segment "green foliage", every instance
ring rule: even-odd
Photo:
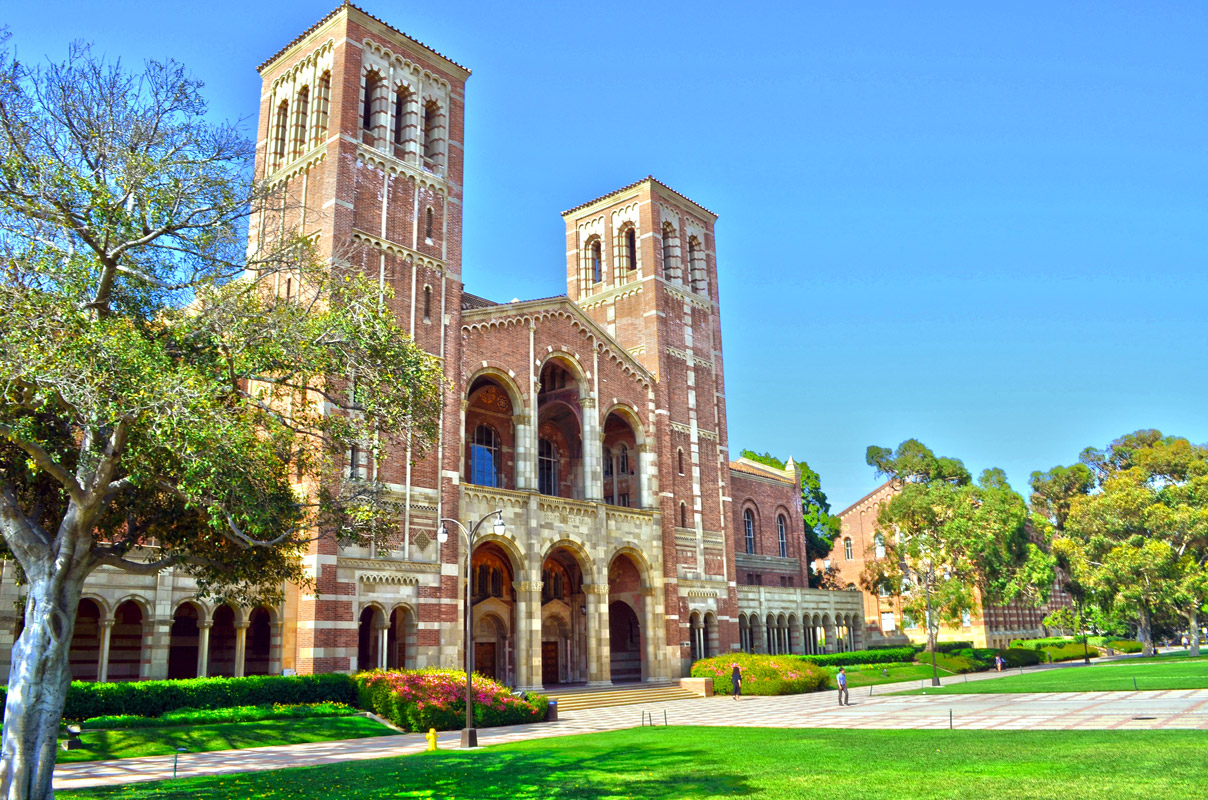
[[[1087,657],[1096,658],[1101,654],[1096,647],[1079,643],[1065,643],[1058,645],[1041,646],[1040,651],[1045,659],[1054,662],[1082,659]]]
[[[350,676],[337,673],[303,676],[256,676],[241,678],[200,678],[196,679],[115,683],[72,682],[63,715],[67,719],[82,720],[105,716],[137,715],[154,718],[179,709],[212,709],[281,704],[285,705],[328,702],[355,705],[358,697]]]
[[[819,655],[794,656],[800,659],[821,666],[849,666],[875,664],[899,663],[912,661],[917,650],[913,645],[904,647],[888,648]]]
[[[357,713],[356,709],[344,703],[322,702],[299,704],[277,704],[270,706],[239,706],[227,708],[183,708],[168,712],[157,718],[137,715],[120,715],[100,716],[84,720],[81,724],[82,729],[120,729],[166,727],[180,725],[199,725],[252,722],[266,720],[316,718],[345,716]]]
[[[1015,668],[1038,665],[1040,662],[1040,653],[1035,650],[1010,647],[1006,649],[998,652],[1003,656],[1006,666]]]
[[[956,651],[972,648],[972,642],[968,641],[945,641],[936,643],[935,648],[938,653],[950,653]]]
[[[450,730],[463,727],[466,719],[465,689],[466,681],[465,671],[430,668],[421,670],[384,672],[376,670],[357,674],[352,679],[357,688],[359,703],[407,731]],[[522,700],[506,687],[481,675],[474,674],[472,682],[474,694],[474,722],[479,728],[542,721],[545,717],[549,702],[546,696],[530,693],[527,700]]]
[[[935,657],[936,664],[939,668],[952,673],[961,674],[977,671],[984,668],[973,659],[954,653],[949,654],[937,653]],[[930,657],[920,659],[926,663],[930,663]]]
[[[690,673],[692,677],[712,677],[715,693],[728,694],[732,692],[731,672],[736,663],[741,669],[742,679],[742,691],[744,695],[774,695],[797,694],[815,691],[828,685],[829,673],[818,665],[805,660],[799,656],[775,656],[759,654],[733,653],[700,660],[693,664]]]
[[[1144,648],[1142,643],[1132,640],[1109,639],[1106,637],[1102,637],[1106,641],[1092,642],[1098,646],[1110,648],[1115,652],[1133,654],[1142,652]]]

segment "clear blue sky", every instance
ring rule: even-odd
[[[911,436],[977,470],[1000,465],[1021,491],[1031,470],[1075,461],[1081,449],[1146,426],[1208,442],[1208,4],[1203,2],[833,3],[406,3],[364,0],[362,7],[475,70],[468,87],[464,279],[471,292],[506,301],[565,292],[562,210],[651,173],[716,212],[731,445],[803,458],[819,471],[836,510],[878,485],[863,456],[867,444],[892,446]],[[9,3],[3,16],[21,58],[61,57],[69,40],[84,38],[136,65],[145,57],[175,56],[205,80],[216,115],[252,120],[260,92],[255,66],[333,8],[338,0],[213,3],[89,2]]]

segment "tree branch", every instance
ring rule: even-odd
[[[37,466],[47,472],[62,484],[72,499],[82,506],[85,498],[85,490],[71,473],[64,467],[55,461],[51,455],[37,443],[23,440],[10,425],[0,423],[0,435],[24,450],[34,461]]]

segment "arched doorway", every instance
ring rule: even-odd
[[[706,657],[705,632],[702,617],[698,611],[692,611],[689,618],[690,638],[690,659],[693,663],[705,657]]]
[[[472,560],[471,583],[471,597],[475,638],[473,657],[475,671],[504,683],[513,684],[515,612],[516,599],[512,561],[499,544],[489,541],[475,548]]]
[[[609,567],[609,628],[611,681],[615,683],[641,680],[646,673],[642,627],[639,616],[644,606],[641,572],[631,557],[623,553],[615,557]]]
[[[378,633],[382,626],[383,620],[383,614],[377,606],[369,605],[362,609],[358,622],[358,649],[357,668],[360,672],[380,668],[380,637]]]
[[[720,641],[718,624],[716,615],[711,611],[705,613],[704,622],[704,657],[708,658],[716,656],[720,654]]]
[[[271,614],[269,610],[262,606],[257,606],[249,616],[249,624],[246,636],[245,668],[244,675],[265,675],[270,674],[271,651],[272,645],[272,631]]]
[[[98,677],[100,654],[100,627],[102,612],[98,603],[88,598],[84,598],[79,601],[76,620],[69,651],[70,670],[73,680],[96,681]]]
[[[587,645],[586,598],[583,588],[583,568],[575,553],[566,547],[557,547],[545,558],[542,568],[541,612],[542,628],[541,649],[542,685],[583,682],[587,680]]]
[[[200,625],[200,608],[191,602],[184,602],[176,610],[170,630],[170,637],[168,663],[168,679],[198,678]]]
[[[209,635],[209,660],[207,677],[234,677],[236,662],[236,634],[235,627],[236,617],[235,612],[229,605],[221,605],[214,611],[212,619],[213,623]]]
[[[107,680],[120,682],[138,680],[140,676],[143,634],[143,612],[138,603],[132,600],[127,600],[119,605],[114,612],[115,623],[111,633]]]
[[[416,628],[414,615],[407,606],[397,606],[391,612],[388,623],[387,636],[387,650],[386,665],[388,669],[404,669],[413,667],[413,655],[416,644],[415,639],[415,632]]]
[[[538,491],[542,494],[583,500],[585,484],[583,472],[582,412],[580,406],[580,387],[569,365],[556,357],[549,360],[542,366],[538,396],[538,450],[537,457]]]

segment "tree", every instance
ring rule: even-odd
[[[1072,560],[1078,578],[1102,593],[1105,602],[1132,609],[1138,618],[1139,636],[1152,654],[1154,617],[1167,607],[1178,612],[1188,624],[1193,654],[1199,652],[1199,616],[1208,601],[1208,448],[1152,429],[1137,431],[1115,440],[1104,450],[1089,448],[1082,453],[1081,464],[1095,476],[1095,491],[1073,496],[1060,547],[1074,556]]]
[[[896,449],[868,447],[867,462],[891,481],[897,493],[878,510],[877,528],[885,543],[886,557],[869,562],[860,580],[866,590],[888,589],[901,597],[904,614],[925,621],[933,665],[933,685],[940,685],[934,655],[939,623],[957,624],[963,612],[974,610],[979,598],[984,603],[1005,602],[1052,581],[1051,564],[1028,536],[1026,507],[1021,497],[1010,488],[1001,470],[985,470],[975,485],[961,460],[936,457],[926,446],[912,438]]]
[[[359,542],[384,531],[395,510],[371,481],[342,480],[344,454],[353,446],[377,452],[399,437],[410,437],[420,452],[435,431],[441,373],[392,321],[378,286],[339,264],[317,264],[305,239],[284,234],[248,253],[244,231],[249,215],[267,210],[274,196],[250,180],[251,147],[231,125],[207,122],[199,84],[177,63],[150,63],[136,76],[76,45],[63,63],[34,69],[14,60],[0,42],[0,417],[0,534],[29,581],[23,631],[14,648],[3,727],[0,785],[5,800],[49,798],[58,726],[70,679],[68,652],[83,582],[101,565],[147,575],[173,566],[193,577],[204,595],[248,603],[276,600],[286,581],[307,582],[299,557],[319,536]],[[299,288],[287,299],[272,289],[285,277]],[[294,487],[303,474],[310,489],[304,494]]]
[[[800,477],[802,510],[805,529],[805,559],[808,565],[810,553],[822,556],[830,552],[834,542],[840,531],[840,521],[838,517],[831,514],[828,498],[821,488],[821,478],[805,461],[797,462],[790,460],[797,468]],[[740,456],[782,470],[786,469],[787,464],[769,453],[759,454],[750,450],[743,450]],[[808,581],[809,575],[808,569],[806,573]]]
[[[1081,630],[1085,633],[1091,608],[1094,604],[1089,587],[1080,580],[1071,567],[1071,551],[1065,538],[1066,524],[1074,499],[1089,494],[1094,485],[1094,476],[1089,467],[1080,463],[1069,467],[1057,466],[1044,473],[1036,471],[1031,474],[1029,482],[1031,487],[1030,506],[1034,523],[1042,532],[1055,558],[1058,579],[1062,588],[1073,600],[1074,609],[1060,609],[1044,621],[1044,625]],[[1084,637],[1084,659],[1089,665],[1089,655]]]

